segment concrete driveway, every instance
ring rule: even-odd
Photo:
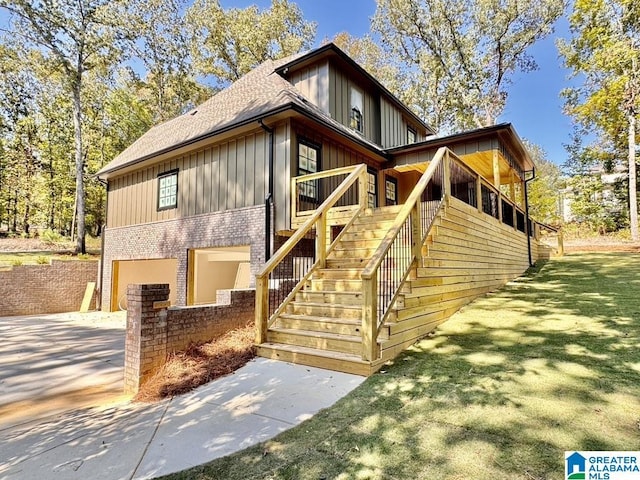
[[[16,424],[24,420],[89,405],[122,400],[123,387],[124,347],[126,317],[124,312],[113,313],[91,312],[86,314],[74,313],[47,315],[11,317],[0,317],[0,426]]]

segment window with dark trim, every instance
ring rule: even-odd
[[[350,115],[350,127],[355,130],[359,132],[363,132],[363,93],[357,88],[352,86],[350,93],[350,102],[351,106]]]
[[[177,208],[178,188],[178,170],[172,170],[158,175],[158,186],[157,209],[158,211],[163,210]]]
[[[320,146],[314,144],[305,140],[301,139],[298,144],[298,176],[310,174],[318,172],[320,168]],[[318,199],[318,180],[311,180],[299,184],[300,191],[300,195],[305,198],[316,200]]]
[[[417,132],[413,127],[409,126],[407,128],[407,144],[409,144],[416,143],[417,139]]]
[[[378,203],[377,198],[377,171],[372,168],[367,168],[367,179],[368,177],[367,186],[367,190],[368,208],[376,208]]]
[[[385,176],[385,205],[389,206],[398,204],[398,182],[396,178],[389,176]]]

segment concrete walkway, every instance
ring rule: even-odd
[[[188,394],[153,405],[124,403],[107,407],[75,410],[37,421],[0,428],[0,479],[39,479],[63,480],[70,479],[149,479],[195,466],[266,440],[310,417],[318,411],[331,405],[362,382],[362,377],[257,358],[232,375],[219,379]]]

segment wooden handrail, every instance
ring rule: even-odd
[[[309,217],[302,226],[298,228],[294,234],[279,248],[271,258],[256,275],[256,278],[262,278],[272,272],[275,268],[301,239],[310,231],[321,216],[337,202],[340,198],[366,170],[366,165],[362,164],[355,167],[346,167],[354,170],[351,173],[316,210],[314,214]]]
[[[297,183],[335,176],[343,174],[347,174],[352,172],[361,165],[353,165],[351,166],[342,167],[330,170],[321,171],[309,174],[293,177],[292,180]]]
[[[323,172],[323,176],[329,176],[350,173],[305,222],[275,253],[271,258],[256,275],[256,299],[255,322],[257,330],[256,341],[259,344],[266,342],[269,323],[269,276],[294,248],[312,229],[316,226],[316,261],[310,271],[304,276],[303,281],[308,278],[309,274],[313,269],[324,265],[328,250],[326,244],[326,219],[328,210],[333,207],[355,182],[359,182],[359,193],[358,200],[359,208],[355,211],[354,217],[365,207],[366,201],[366,175],[366,164],[355,166],[346,167],[330,171]],[[298,282],[286,298],[283,304],[294,296],[302,282]],[[336,244],[330,245],[329,250]],[[276,311],[281,311],[282,306]]]
[[[444,156],[448,149],[445,147],[440,147],[433,159],[399,212],[392,225],[379,246],[369,261],[361,274],[361,278],[366,280],[371,279],[379,267],[401,228],[420,199],[423,192]]]

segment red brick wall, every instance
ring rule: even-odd
[[[178,305],[187,305],[187,284],[188,250],[200,248],[238,246],[250,245],[251,283],[255,280],[254,276],[264,264],[265,226],[265,206],[251,207],[144,224],[113,228],[107,227],[104,238],[104,272],[102,294],[102,309],[107,310],[111,307],[112,273],[113,262],[117,260],[142,260],[168,258],[177,259],[176,297]]]
[[[150,284],[148,285],[129,285],[127,295],[127,329],[125,347],[125,393],[136,393],[141,385],[163,365],[169,353],[186,349],[190,344],[209,341],[237,328],[244,326],[254,319],[255,297],[255,290],[229,290],[219,291],[218,304],[205,306],[160,308],[154,308],[154,302],[162,302],[169,299],[169,284]]]
[[[98,261],[59,261],[53,260],[50,265],[27,265],[13,266],[10,270],[0,270],[0,316],[23,315],[79,311],[88,282],[96,282],[98,270]],[[95,308],[93,299],[91,308]]]

